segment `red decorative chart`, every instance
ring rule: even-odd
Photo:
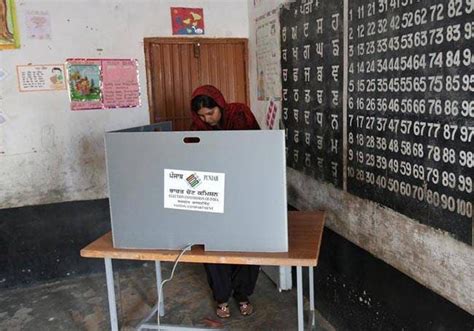
[[[203,8],[191,8],[175,7],[171,7],[171,15],[173,35],[204,35],[204,23]]]
[[[273,129],[275,125],[275,121],[277,116],[278,108],[277,103],[272,100],[271,99],[268,105],[266,116],[266,124],[268,129]]]

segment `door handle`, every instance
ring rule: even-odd
[[[200,56],[200,43],[195,43],[197,44],[193,44],[193,50],[194,56],[195,58],[199,58]]]

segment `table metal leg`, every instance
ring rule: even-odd
[[[309,287],[310,305],[310,311],[314,311],[315,310],[314,295],[314,272],[313,274],[314,268],[310,266],[308,269],[309,269]]]
[[[113,271],[112,266],[112,262],[110,258],[104,258],[105,262],[106,279],[108,295],[109,310],[111,327],[111,331],[118,331],[118,324],[117,315],[116,302],[114,284]]]
[[[160,283],[161,285],[162,279],[161,266],[160,261],[155,261],[156,278],[157,290],[157,295],[158,301],[157,303],[159,308],[159,312],[160,316],[164,316],[165,312],[164,311],[164,298],[163,293],[159,293]]]
[[[315,305],[314,286],[314,268],[310,266],[308,269],[309,269],[309,286],[310,306],[310,313],[311,325],[315,327]]]
[[[304,322],[303,301],[303,293],[302,272],[302,267],[300,266],[296,266],[297,276],[297,298],[298,318],[298,331],[303,331],[304,329]]]

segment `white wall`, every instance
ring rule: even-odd
[[[474,248],[454,239],[447,233],[422,224],[390,209],[373,202],[356,197],[329,184],[318,181],[288,167],[287,171],[289,203],[301,210],[325,209],[328,213],[327,226],[332,230],[431,289],[474,315]],[[289,0],[259,0],[254,7],[254,0],[249,0],[249,64],[251,107],[262,125],[265,110],[262,104],[256,97],[257,79],[255,55],[256,49],[255,19]]]
[[[170,7],[200,7],[204,9],[205,37],[248,37],[248,9],[246,0],[169,1],[163,0],[17,0],[16,4],[21,40],[21,49],[0,51],[0,67],[10,75],[0,83],[0,111],[8,121],[0,125],[0,208],[5,208],[65,201],[103,198],[107,196],[103,137],[104,131],[148,124],[149,120],[143,42],[143,37],[155,37],[172,36],[170,13]],[[67,91],[19,93],[17,85],[16,65],[64,63],[65,58],[136,58],[139,62],[142,106],[140,108],[70,112]],[[48,11],[51,19],[52,40],[27,40],[24,13],[30,10]]]

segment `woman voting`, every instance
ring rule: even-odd
[[[221,92],[216,87],[209,85],[205,85],[197,88],[193,93],[191,102],[192,116],[192,121],[191,130],[258,130],[260,128],[254,116],[247,105],[240,103],[227,103]],[[221,318],[226,318],[230,317],[230,308],[228,304],[231,294],[239,305],[240,313],[245,316],[252,314],[254,308],[249,301],[249,296],[253,293],[258,276],[260,266],[248,265],[212,264],[204,264],[208,282],[213,294],[214,299],[217,303],[216,312],[217,316]]]

